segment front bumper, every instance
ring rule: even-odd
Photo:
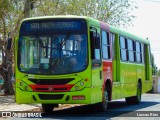
[[[16,101],[18,104],[22,104],[25,103],[23,104],[38,103],[43,103],[60,104],[90,104],[91,102],[91,88],[85,88],[80,91],[68,92],[34,92],[24,91],[19,88],[16,88]]]

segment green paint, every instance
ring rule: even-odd
[[[73,18],[77,19],[81,18],[85,19],[87,23],[88,33],[88,67],[83,71],[76,73],[72,74],[56,75],[38,75],[23,73],[18,70],[18,68],[17,63],[19,58],[17,58],[18,54],[18,39],[15,39],[15,69],[16,75],[15,73],[16,81],[16,102],[19,103],[46,103],[69,104],[88,104],[102,102],[102,87],[104,82],[103,79],[100,74],[103,70],[102,65],[103,67],[103,63],[98,67],[93,68],[92,66],[91,53],[91,46],[90,46],[92,41],[90,39],[90,28],[91,26],[96,28],[98,33],[100,34],[101,30],[99,21],[88,17],[74,16],[57,16],[53,17],[47,17],[29,18],[22,21],[45,19],[64,18],[64,19]],[[113,70],[113,74],[112,79],[113,77],[112,90],[112,99],[115,99],[127,97],[136,95],[137,91],[137,83],[139,78],[141,78],[142,82],[142,93],[146,92],[151,89],[152,85],[151,74],[151,67],[149,57],[149,51],[147,47],[146,49],[146,53],[147,55],[145,64],[139,64],[126,62],[122,62],[120,58],[119,38],[119,34],[143,43],[147,46],[149,45],[149,41],[146,40],[134,35],[120,29],[110,26],[110,32],[115,34],[115,40],[113,45],[114,53],[114,58],[112,61]],[[46,79],[46,81],[50,79],[67,79],[69,78],[73,78],[75,79],[67,84],[72,84],[74,85],[69,92],[33,92],[29,85],[33,84],[35,84],[27,79]],[[62,94],[64,95],[62,99],[58,100],[41,100],[38,95],[40,94],[52,94],[50,95]],[[72,100],[72,96],[76,96],[77,95],[85,96],[85,100]],[[33,95],[36,97],[37,101],[33,100]],[[69,96],[69,100],[67,102],[66,99],[67,96]],[[31,57],[30,61],[34,61],[35,60]],[[33,53],[30,53],[30,56],[33,56]],[[28,87],[28,90],[25,90],[25,87]],[[76,90],[77,85],[78,86],[78,90]],[[84,85],[81,84],[84,83]]]

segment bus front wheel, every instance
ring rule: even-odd
[[[98,107],[99,111],[103,112],[107,111],[108,105],[108,92],[106,88],[105,87],[103,94],[102,102],[98,104]]]
[[[42,104],[42,109],[43,109],[45,113],[49,113],[53,111],[54,107],[58,106],[56,105],[58,104]]]

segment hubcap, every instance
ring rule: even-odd
[[[108,101],[108,92],[106,90],[104,93],[104,98],[105,96],[104,101],[106,104]]]

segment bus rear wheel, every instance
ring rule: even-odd
[[[58,104],[42,104],[42,108],[46,114],[47,113],[53,112],[54,107],[58,106]]]
[[[142,87],[140,81],[138,84],[137,90],[137,94],[138,95],[134,96],[134,104],[139,104],[141,101],[141,89]]]
[[[141,101],[141,89],[142,87],[140,82],[138,82],[137,91],[137,92],[136,96],[128,97],[126,99],[126,103],[129,104],[139,104]]]

